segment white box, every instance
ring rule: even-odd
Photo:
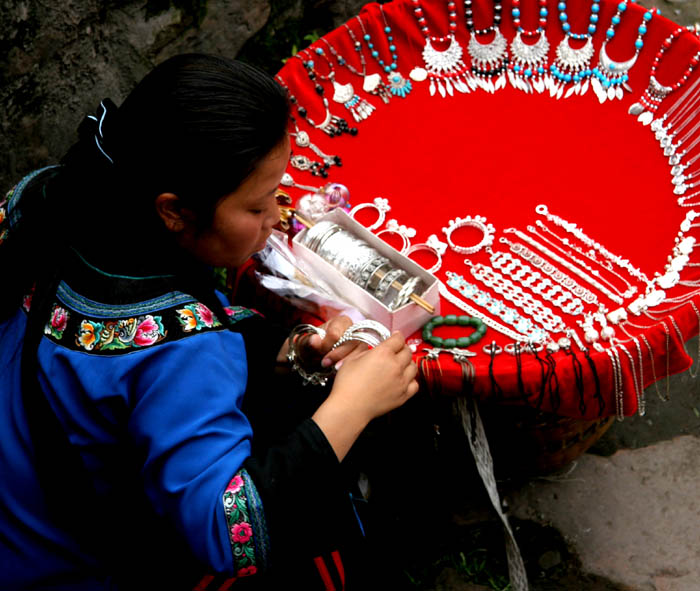
[[[437,278],[419,265],[402,254],[354,220],[342,209],[336,208],[316,221],[330,221],[339,225],[357,237],[363,240],[398,267],[406,271],[413,276],[418,276],[427,288],[420,296],[435,308],[432,314],[411,301],[393,311],[361,287],[343,275],[333,266],[300,242],[307,230],[296,235],[292,242],[294,253],[316,271],[329,285],[369,318],[379,321],[392,331],[398,330],[406,337],[418,330],[433,316],[440,314],[440,302]]]

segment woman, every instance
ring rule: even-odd
[[[284,91],[268,76],[245,64],[205,55],[181,55],[162,63],[141,81],[118,109],[108,100],[79,127],[80,138],[59,165],[35,172],[23,179],[0,206],[0,262],[5,278],[0,296],[0,401],[0,468],[0,586],[4,589],[222,589],[230,587],[341,588],[361,579],[360,528],[348,496],[342,461],[369,421],[403,404],[418,388],[410,352],[399,333],[369,352],[330,347],[350,323],[346,317],[327,322],[327,338],[300,343],[329,365],[343,360],[330,392],[307,392],[303,399],[294,398],[293,388],[272,379],[276,367],[286,363],[287,337],[252,310],[226,306],[211,284],[211,266],[237,267],[263,246],[279,216],[275,193],[291,152],[287,135],[288,105]]]

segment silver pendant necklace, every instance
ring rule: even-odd
[[[506,72],[508,61],[508,49],[506,40],[500,30],[501,14],[502,6],[500,0],[495,0],[493,22],[490,26],[483,29],[476,29],[474,25],[472,4],[472,0],[465,0],[465,18],[466,26],[471,35],[468,45],[468,52],[471,58],[471,66],[472,78],[476,85],[486,91],[492,93],[504,87],[506,83]],[[493,39],[487,43],[482,43],[476,38],[480,35],[485,35],[491,32],[495,33]]]
[[[550,46],[543,29],[534,45],[525,44],[519,30],[511,43],[512,62],[508,70],[509,80],[512,86],[522,91],[530,93],[534,90],[540,93],[544,92],[547,75],[547,57]]]
[[[547,63],[547,59],[550,46],[545,33],[548,13],[545,0],[538,0],[539,11],[538,26],[535,30],[525,30],[521,25],[521,12],[519,4],[514,4],[511,10],[513,23],[517,30],[510,47],[512,57],[512,61],[508,69],[508,79],[514,88],[530,93],[534,90],[541,94],[544,90],[549,77]],[[531,45],[524,42],[523,37],[534,37],[537,36],[535,43]]]
[[[601,104],[607,100],[622,99],[624,95],[623,89],[632,92],[631,87],[627,84],[629,71],[634,65],[644,44],[643,39],[648,29],[648,25],[654,15],[655,9],[646,10],[642,18],[642,22],[637,30],[637,37],[634,43],[635,51],[633,57],[623,62],[614,61],[607,55],[607,45],[615,36],[615,30],[627,8],[627,0],[618,4],[616,13],[612,17],[610,26],[606,32],[606,39],[600,47],[598,65],[593,69],[591,79],[591,87]]]
[[[471,85],[465,64],[462,59],[463,49],[457,40],[454,34],[457,28],[456,20],[457,16],[453,9],[448,14],[449,22],[448,26],[449,32],[447,36],[441,37],[430,36],[430,31],[419,0],[413,0],[415,17],[425,38],[425,43],[422,53],[425,69],[419,68],[412,71],[410,76],[413,80],[420,81],[427,78],[430,80],[429,89],[430,95],[434,96],[437,91],[443,99],[448,95],[453,97],[455,89],[461,93],[467,93],[471,91]],[[447,48],[441,52],[434,47],[435,42],[440,43],[450,42]]]
[[[549,89],[551,97],[562,98],[569,98],[572,94],[583,95],[588,90],[591,71],[591,62],[594,52],[592,37],[596,30],[599,17],[600,7],[599,0],[592,0],[588,26],[586,33],[572,33],[567,14],[565,2],[559,2],[559,19],[565,35],[556,50],[556,59],[550,67],[551,76]],[[574,49],[570,44],[571,39],[586,41],[582,47]]]

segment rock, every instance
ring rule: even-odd
[[[700,437],[682,436],[641,449],[622,450],[607,458],[583,454],[574,472],[560,480],[533,481],[511,497],[514,517],[533,518],[540,514],[543,522],[551,525],[561,532],[580,559],[582,571],[600,576],[638,591],[683,590],[700,589],[700,506],[697,499],[697,491],[700,487]]]
[[[270,10],[270,2],[257,0],[230,2],[226,0],[202,0],[202,15],[190,14],[172,4],[164,11],[154,14],[148,12],[149,1],[136,0],[114,3],[103,0],[66,0],[62,2],[45,3],[16,0],[0,0],[0,53],[7,58],[0,63],[0,183],[3,193],[24,174],[37,167],[57,162],[76,138],[75,130],[85,114],[93,112],[102,98],[109,97],[119,104],[129,91],[154,65],[175,54],[188,51],[206,52],[234,57],[244,42],[265,24]]]

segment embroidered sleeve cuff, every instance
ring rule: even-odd
[[[241,577],[253,575],[266,569],[269,563],[269,540],[262,503],[255,487],[246,469],[241,469],[233,477],[226,488],[222,498],[225,513],[228,536],[232,551],[234,570],[236,577]]]

